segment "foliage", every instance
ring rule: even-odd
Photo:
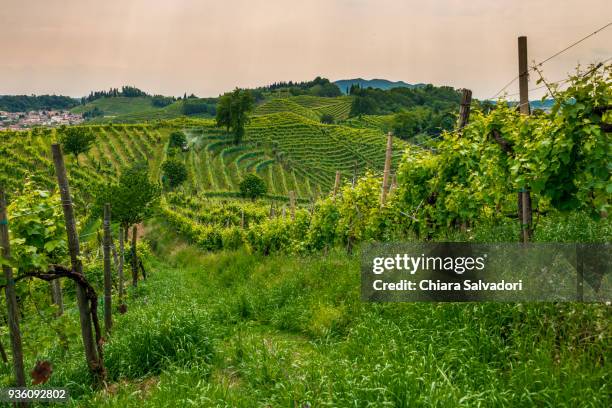
[[[249,112],[254,108],[254,100],[249,90],[242,90],[237,88],[232,92],[226,94],[219,98],[216,113],[216,118],[217,126],[222,126],[226,128],[229,133],[230,128],[234,136],[234,143],[239,144],[242,140],[246,124],[250,123]]]
[[[395,113],[405,110],[411,109],[418,106],[424,106],[430,108],[434,113],[447,112],[455,112],[460,102],[460,93],[454,89],[446,86],[438,87],[431,85],[414,88],[394,88],[386,90],[371,88],[365,88],[353,87],[351,94],[354,98],[350,116],[356,116],[364,114],[377,114],[375,115]]]
[[[96,138],[95,134],[94,134],[87,129],[82,127],[68,127],[64,126],[59,129],[59,134],[58,138],[65,152],[73,155],[78,164],[78,157],[80,154],[88,152],[91,148]]]
[[[334,116],[332,114],[328,113],[323,113],[325,114],[322,114],[320,119],[321,123],[326,124],[333,124],[335,120]]]
[[[341,95],[341,92],[337,85],[329,81],[327,78],[317,77],[314,80],[305,82],[295,82],[291,81],[287,82],[276,82],[265,87],[255,90],[273,92],[287,92],[294,96],[299,95],[308,95],[326,97],[336,97]]]
[[[131,98],[147,96],[149,95],[147,93],[135,87],[131,86],[122,86],[121,91],[117,88],[111,88],[107,91],[93,91],[86,97],[82,98],[81,103],[84,104],[94,101],[94,100],[106,97],[124,97]]]
[[[434,113],[430,107],[419,106],[408,110],[402,111],[393,115],[392,127],[394,134],[403,139],[410,139],[419,134],[433,135],[437,135],[443,130],[451,130],[455,124],[455,117],[453,113],[449,111]]]
[[[185,135],[184,132],[180,131],[174,131],[170,134],[169,139],[168,148],[175,148],[180,149],[184,147],[187,143],[187,140]]]
[[[200,99],[192,98],[194,99],[187,99],[182,102],[182,112],[184,115],[207,114],[215,117],[216,112],[216,108],[215,104],[216,100],[214,98]]]
[[[609,144],[602,128],[606,120],[601,108],[610,105],[611,93],[608,83],[612,65],[600,72],[591,70],[570,78],[570,87],[565,91],[556,93],[556,102],[551,113],[530,116],[522,115],[502,101],[487,116],[475,110],[468,125],[461,133],[445,134],[434,153],[413,148],[406,154],[398,172],[402,207],[411,209],[418,221],[415,230],[425,234],[481,219],[499,219],[516,213],[516,191],[529,188],[534,196],[534,208],[544,210],[551,207],[561,211],[576,210],[590,211],[594,216],[609,211],[611,184],[607,153]]]
[[[97,106],[95,106],[91,109],[86,111],[82,114],[84,119],[91,119],[97,117],[104,116],[104,112]]]
[[[14,267],[21,272],[30,272],[34,270],[45,270],[50,263],[60,263],[67,254],[66,232],[59,194],[39,189],[30,181],[26,181],[20,194],[12,198],[8,206],[9,225],[11,238],[11,249]]]
[[[118,222],[126,229],[130,226],[141,222],[151,216],[158,203],[161,191],[159,185],[155,184],[150,181],[147,167],[141,164],[137,164],[123,171],[116,183],[110,183],[102,187],[97,191],[94,204],[93,213],[102,216],[104,203],[110,203],[111,207],[111,218],[114,222]]]
[[[252,199],[253,200],[261,196],[267,192],[267,187],[265,181],[260,177],[252,173],[245,176],[239,185],[240,192],[243,197]]]
[[[161,95],[154,95],[151,100],[152,105],[156,107],[161,108],[165,107],[175,102],[175,98],[173,97],[168,97]]]
[[[0,95],[0,111],[15,112],[24,112],[40,110],[66,110],[78,105],[78,100],[67,96],[51,95]]]
[[[187,180],[187,170],[184,163],[177,159],[171,158],[173,159],[168,159],[162,163],[163,180],[168,183],[170,187],[174,188],[180,185]]]

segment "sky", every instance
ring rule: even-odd
[[[321,76],[334,80],[360,77],[388,79],[472,89],[474,96],[481,99],[491,97],[518,73],[517,36],[528,36],[528,61],[540,61],[612,21],[612,0],[221,0],[0,0],[0,94],[61,94],[79,97],[95,90],[134,85],[150,93],[179,96],[186,92],[202,96],[216,96],[237,87],[254,87],[280,81],[302,81]],[[585,65],[612,57],[612,26],[542,66],[549,81],[562,79],[575,70],[577,63]],[[519,91],[515,82],[506,91],[510,94]],[[541,91],[530,94],[531,99],[541,96]],[[536,87],[533,74],[529,86]]]

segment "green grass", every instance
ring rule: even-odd
[[[147,110],[153,110],[160,109],[153,106],[151,97],[146,97],[104,97],[93,101],[86,104],[75,107],[71,111],[75,113],[82,113],[91,110],[95,107],[103,111],[105,116],[113,116],[132,113]]]
[[[108,392],[86,392],[74,404],[85,407],[190,406],[322,406],[441,406],[606,406],[610,344],[606,335],[609,309],[602,305],[570,304],[423,303],[405,304],[364,304],[359,301],[359,255],[349,256],[340,251],[303,257],[278,255],[265,257],[248,253],[242,250],[209,254],[179,242],[161,227],[150,231],[158,257],[151,263],[151,277],[129,301],[129,314],[117,316],[116,331],[106,347],[108,371],[112,380]],[[66,381],[79,372],[73,368],[66,374],[60,361],[56,362],[59,377]]]

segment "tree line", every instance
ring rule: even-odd
[[[56,95],[0,95],[0,111],[15,112],[22,112],[42,110],[66,110],[78,105],[80,100],[66,96]]]

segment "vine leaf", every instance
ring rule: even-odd
[[[32,385],[45,384],[49,379],[53,371],[53,367],[50,361],[43,360],[42,361],[38,360],[34,368],[30,373],[33,379]]]

